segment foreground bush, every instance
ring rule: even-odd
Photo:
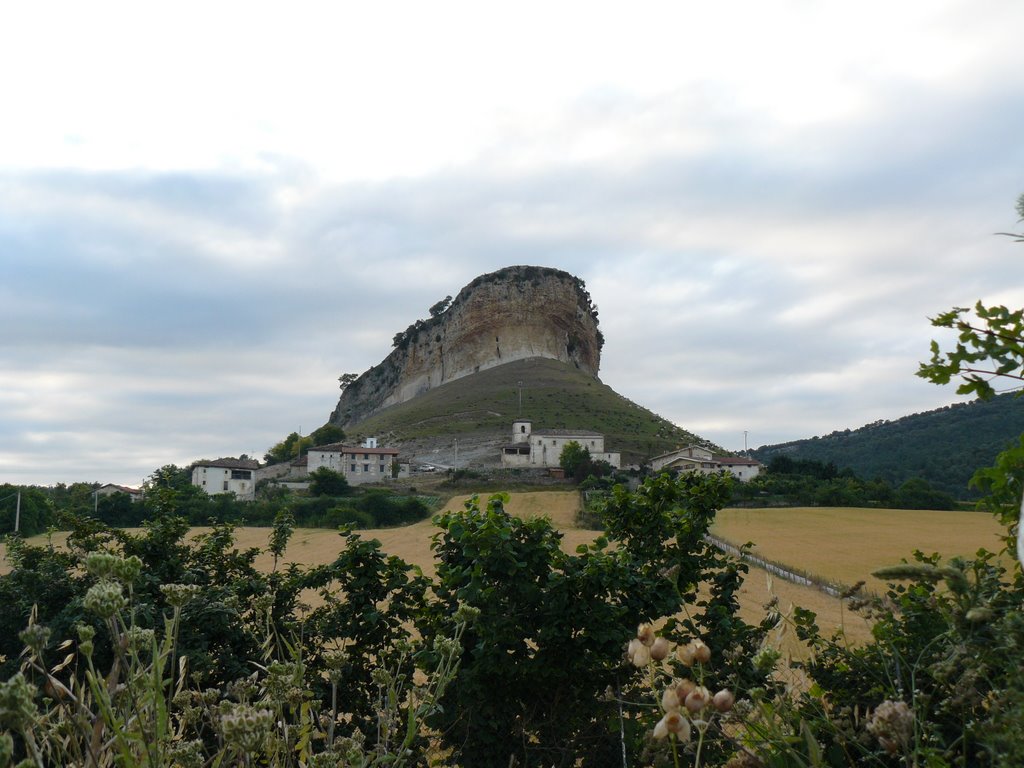
[[[79,519],[69,538],[70,552],[10,542],[13,571],[0,579],[0,651],[3,655],[0,727],[15,735],[13,750],[39,764],[207,765],[226,764],[364,765],[325,756],[341,738],[359,739],[365,755],[395,755],[398,742],[410,764],[425,765],[430,741],[445,761],[463,766],[608,765],[643,751],[651,736],[646,718],[622,705],[636,685],[622,654],[636,624],[692,606],[684,619],[670,619],[664,631],[701,636],[723,652],[722,676],[741,688],[765,676],[741,661],[760,645],[766,627],[750,627],[735,619],[736,595],[744,567],[710,550],[702,537],[729,488],[723,478],[655,478],[633,495],[618,488],[604,511],[608,534],[572,555],[560,550],[560,535],[547,520],[522,521],[505,513],[502,497],[436,518],[437,577],[433,580],[350,531],[343,531],[336,561],[314,568],[279,567],[294,523],[285,515],[277,520],[268,550],[275,564],[268,574],[254,567],[259,549],[237,550],[231,525],[223,524],[186,546],[187,522],[166,513],[137,536]],[[431,681],[425,693],[410,685],[416,668]],[[700,581],[712,585],[704,600],[695,599]],[[302,598],[316,591],[317,607],[303,607]],[[725,753],[709,742],[707,754]],[[174,512],[170,495],[164,513]]]
[[[780,655],[770,642],[782,618],[773,608],[758,627],[736,616],[745,566],[710,547],[704,537],[729,489],[723,477],[652,477],[633,494],[617,487],[599,511],[605,535],[569,554],[549,522],[508,516],[502,495],[435,518],[436,576],[432,579],[349,530],[341,531],[338,557],[326,566],[281,566],[294,521],[278,518],[267,551],[274,562],[268,573],[254,567],[259,549],[237,550],[231,525],[221,525],[187,546],[187,522],[166,514],[135,536],[82,519],[69,536],[70,552],[8,541],[13,570],[0,583],[0,767],[21,759],[26,765],[271,766],[459,765],[463,768],[521,766],[871,766],[1010,766],[1022,764],[1024,585],[1019,566],[981,552],[974,560],[942,562],[927,555],[883,574],[895,581],[887,597],[861,601],[875,620],[874,641],[859,649],[820,635],[812,614],[799,610],[788,620],[814,653],[800,665],[808,684],[790,690],[779,682]],[[1024,472],[1024,448],[986,476],[994,507],[1009,521]],[[302,605],[315,592],[316,607]]]
[[[257,610],[266,612],[268,634],[254,672],[221,688],[198,688],[177,642],[184,609],[202,592],[196,585],[165,584],[160,587],[170,606],[159,631],[137,625],[133,587],[140,575],[142,562],[137,557],[123,558],[94,552],[85,559],[89,574],[98,579],[83,598],[87,612],[103,624],[114,648],[112,661],[102,671],[95,665],[96,629],[83,623],[76,626],[77,644],[67,639],[57,650],[77,647],[51,669],[47,652],[51,631],[34,621],[18,636],[25,645],[20,671],[0,686],[0,767],[9,765],[16,754],[26,755],[20,766],[202,766],[206,765],[341,766],[401,766],[421,763],[420,723],[433,711],[456,670],[459,639],[471,611],[458,612],[453,639],[436,639],[430,651],[436,667],[415,686],[408,673],[410,658],[424,650],[403,641],[390,648],[373,671],[375,726],[372,742],[338,707],[346,660],[343,650],[330,655],[325,680],[309,673],[302,641],[284,642],[271,629],[272,600],[261,601]],[[315,697],[314,684],[327,682],[331,690],[329,707]]]
[[[650,479],[635,494],[618,487],[602,512],[606,534],[570,555],[560,549],[561,536],[546,519],[519,520],[504,513],[502,496],[495,497],[483,508],[472,501],[465,510],[436,518],[437,600],[426,607],[425,635],[451,634],[450,615],[458,603],[478,608],[481,614],[464,635],[460,669],[442,702],[443,708],[430,719],[458,765],[506,768],[513,759],[520,766],[620,766],[624,755],[641,755],[651,736],[646,714],[630,704],[637,685],[630,665],[624,663],[624,650],[637,624],[668,616],[664,632],[675,638],[700,637],[720,650],[722,665],[715,673],[740,689],[765,683],[765,674],[743,661],[759,647],[769,626],[750,627],[736,617],[736,596],[745,566],[723,558],[703,540],[716,511],[728,494],[727,478],[690,476],[675,479],[665,476]],[[717,741],[707,751],[720,756],[730,749]],[[701,582],[709,587],[706,596],[698,600],[696,590]],[[685,618],[675,618],[688,605]]]

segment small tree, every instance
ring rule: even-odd
[[[312,496],[340,496],[348,494],[350,490],[350,486],[345,477],[339,473],[326,467],[321,467],[309,474],[311,481],[309,491]]]
[[[276,444],[265,454],[264,459],[269,465],[285,462],[299,455],[297,446],[302,437],[296,432],[292,432],[283,440]]]
[[[305,454],[312,447],[334,443],[341,442],[346,438],[346,434],[342,428],[335,424],[328,423],[314,431],[309,436],[309,445],[302,449],[300,455]]]
[[[429,308],[429,313],[432,318],[437,317],[444,313],[448,308],[452,301],[452,297],[449,295]]]
[[[576,441],[569,441],[564,447],[560,455],[559,464],[567,476],[579,480],[589,474],[589,468],[591,464],[591,458],[589,450]]]

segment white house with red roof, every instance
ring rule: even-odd
[[[742,481],[747,481],[757,476],[762,468],[761,463],[753,459],[737,456],[716,456],[708,449],[702,446],[692,444],[651,458],[651,467],[654,472],[666,470],[681,472],[693,471],[702,474],[712,474],[720,472],[727,472]]]
[[[751,458],[739,456],[719,456],[714,459],[718,462],[721,469],[727,471],[739,480],[746,482],[758,476],[763,469],[763,465],[758,461]]]

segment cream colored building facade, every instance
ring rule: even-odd
[[[309,450],[307,456],[307,473],[312,473],[321,467],[325,467],[344,476],[349,483],[353,485],[390,480],[393,476],[393,466],[397,461],[399,453],[398,449],[378,447],[376,439],[370,437],[360,446],[354,446],[337,443],[314,447]]]
[[[501,461],[503,466],[545,468],[558,467],[562,451],[571,442],[575,442],[588,450],[592,459],[596,461],[604,461],[616,468],[621,467],[621,453],[606,451],[604,435],[598,432],[576,429],[562,429],[532,430],[532,421],[521,419],[513,423],[513,442],[502,448]]]
[[[191,484],[201,488],[209,495],[234,492],[239,499],[248,500],[255,498],[255,475],[258,468],[258,461],[244,459],[219,459],[210,461],[201,461],[193,465]]]

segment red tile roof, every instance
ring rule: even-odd
[[[353,446],[340,443],[334,443],[310,448],[308,452],[329,453],[342,453],[384,455],[389,455],[396,456],[401,452],[397,449],[393,448],[368,448],[360,446]]]
[[[256,460],[246,459],[221,458],[214,460],[203,460],[195,462],[193,466],[202,467],[237,469],[254,470],[259,468],[259,464]]]

